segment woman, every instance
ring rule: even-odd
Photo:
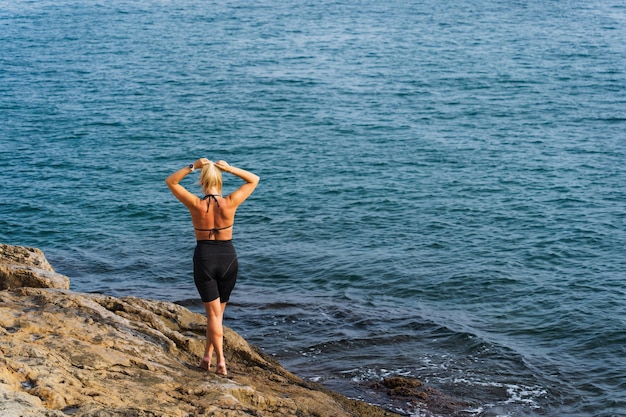
[[[194,280],[203,302],[207,316],[206,347],[200,367],[209,371],[214,350],[217,356],[216,373],[225,376],[227,372],[223,348],[223,312],[236,282],[238,267],[236,251],[232,243],[232,230],[236,211],[240,204],[250,196],[259,182],[259,176],[245,170],[231,166],[223,160],[214,163],[202,157],[193,163],[171,174],[165,181],[173,195],[188,208],[191,216],[197,242],[193,258],[194,266]],[[205,195],[202,199],[185,189],[179,182],[185,177],[200,168],[200,184]],[[240,178],[245,182],[237,190],[225,197],[222,196],[222,172],[227,172]]]

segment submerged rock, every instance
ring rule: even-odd
[[[428,396],[422,387],[424,385],[421,381],[413,379],[401,377],[388,377],[383,380],[382,384],[387,390],[387,394],[391,396],[404,397],[414,397],[426,400]]]
[[[83,294],[57,288],[38,288],[44,281],[21,280],[16,276],[26,270],[38,275],[56,274],[39,250],[2,245],[0,249],[0,310],[0,413],[3,417],[58,416],[230,416],[390,416],[394,414],[377,407],[344,397],[293,375],[230,329],[225,328],[225,348],[230,376],[222,377],[197,367],[204,349],[205,317],[176,304],[130,297],[117,298],[98,294]]]
[[[408,409],[414,411],[409,414],[425,415],[448,416],[467,415],[472,412],[466,410],[472,405],[465,401],[453,398],[446,394],[432,387],[426,385],[421,381],[413,378],[398,376],[384,378],[382,381],[373,383],[370,388],[384,392],[387,397],[385,402],[393,404],[399,409],[405,410]]]

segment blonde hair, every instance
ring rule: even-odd
[[[203,191],[206,195],[212,188],[217,188],[221,194],[222,186],[222,175],[221,171],[213,162],[209,162],[209,164],[205,165],[202,169],[199,177],[199,181]]]

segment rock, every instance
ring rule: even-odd
[[[385,402],[396,405],[399,409],[402,405],[404,409],[408,406],[414,410],[416,414],[421,415],[425,412],[430,413],[426,415],[458,415],[473,405],[466,401],[456,399],[432,387],[427,386],[422,382],[413,378],[395,376],[385,378],[380,382],[372,383],[371,388],[385,392],[387,397]]]
[[[378,417],[396,415],[380,408],[344,397],[293,375],[230,329],[225,328],[225,352],[227,357],[229,377],[221,377],[198,368],[204,348],[205,317],[176,304],[130,297],[117,298],[98,294],[80,294],[62,288],[11,287],[0,292],[0,413],[3,417],[44,416],[52,417],[72,415],[76,417],[141,416],[177,417],[190,416],[236,417],[253,415],[262,417],[295,416],[364,416]],[[0,266],[36,263],[34,274],[54,273],[41,252],[35,249],[20,249],[2,244],[2,256],[11,255],[0,260]]]
[[[0,244],[0,259],[2,260],[0,264],[0,290],[12,289],[22,287],[51,288],[69,289],[70,279],[63,275],[56,273],[41,250],[33,248]]]
[[[413,379],[401,377],[389,377],[384,379],[382,383],[388,390],[388,395],[392,396],[409,397],[416,397],[425,400],[428,398],[427,394],[420,388],[424,385],[421,381]]]

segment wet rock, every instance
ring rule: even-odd
[[[428,386],[417,379],[398,376],[385,378],[380,382],[372,384],[372,388],[380,391],[384,391],[387,397],[387,403],[394,404],[397,409],[408,410],[412,414],[411,410],[420,410],[419,415],[436,415],[457,416],[468,415],[462,411],[471,406],[468,402],[456,399],[440,391],[433,387]]]
[[[389,396],[412,397],[416,397],[425,400],[429,397],[427,395],[422,388],[424,384],[418,380],[400,377],[390,377],[383,380],[382,385],[387,388],[387,392]]]

